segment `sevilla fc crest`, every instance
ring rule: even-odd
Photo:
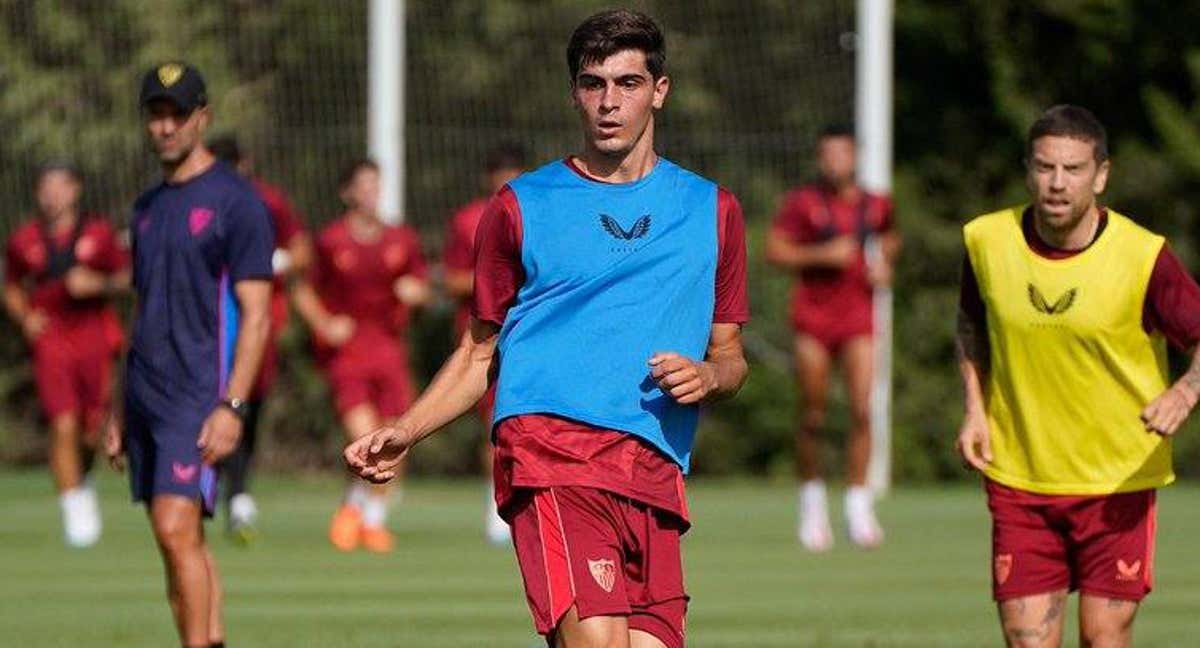
[[[1003,585],[1008,579],[1011,573],[1013,558],[1012,554],[1002,554],[995,557],[994,567],[995,577],[997,585]]]
[[[589,569],[594,579],[603,590],[608,593],[612,593],[615,582],[616,571],[614,561],[610,559],[601,559],[599,560],[587,560]]]

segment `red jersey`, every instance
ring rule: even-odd
[[[499,422],[496,429],[497,499],[503,509],[515,487],[586,486],[607,490],[668,511],[687,519],[680,467],[632,435],[545,415],[524,415]],[[490,201],[478,229],[476,241],[475,284],[472,313],[475,318],[501,326],[524,280],[521,247],[522,228],[518,201],[507,186]],[[714,284],[715,300],[713,319],[715,323],[744,323],[750,318],[746,289],[746,258],[744,222],[741,207],[732,193],[721,187],[718,194],[718,263]]]
[[[119,322],[108,300],[102,298],[74,299],[67,292],[64,276],[68,269],[78,264],[109,275],[127,268],[130,261],[128,251],[119,243],[114,229],[106,219],[91,215],[82,215],[75,229],[50,234],[40,220],[29,221],[17,228],[8,239],[6,254],[6,282],[23,286],[29,296],[31,306],[46,313],[49,321],[44,334],[57,335],[98,332],[115,347],[120,344],[121,335]]]
[[[1200,288],[1168,246],[1164,244],[1156,259],[1143,304],[1142,325],[1146,333],[1159,332],[1177,349],[1188,350],[1200,342]],[[986,337],[987,324],[986,309],[969,256],[964,255],[960,288],[960,312],[969,319],[982,336]],[[1050,246],[1041,239],[1033,225],[1032,214],[1027,210],[1021,223],[1026,244],[1037,254],[1050,259],[1065,259],[1082,252],[1085,248],[1078,250],[1064,250]],[[1104,231],[1108,222],[1106,209],[1100,208],[1100,221],[1093,241]]]
[[[839,236],[850,235],[864,241],[868,236],[888,232],[894,227],[893,207],[889,198],[861,191],[859,201],[849,202],[822,184],[813,184],[788,192],[774,220],[771,228],[794,244],[807,245],[823,243]],[[798,273],[792,299],[792,316],[798,322],[820,318],[821,314],[835,314],[839,317],[870,316],[873,289],[868,278],[865,256],[861,253],[847,269],[808,268]]]
[[[333,314],[349,316],[355,320],[355,332],[348,345],[368,344],[379,335],[391,338],[400,337],[408,325],[409,311],[396,295],[396,281],[403,276],[426,277],[426,266],[416,231],[408,226],[383,226],[375,241],[365,242],[354,239],[347,217],[341,217],[320,232],[316,242],[316,262],[313,270],[315,287],[326,309]]]
[[[447,271],[470,272],[474,270],[474,244],[479,223],[489,202],[489,198],[479,198],[463,206],[456,211],[448,223],[443,253],[443,263]],[[470,297],[460,300],[455,315],[455,332],[460,335],[466,329],[470,314]]]
[[[274,249],[277,256],[280,251],[286,251],[293,238],[304,232],[303,221],[291,202],[281,189],[258,178],[249,180],[266,207],[272,222],[274,233]],[[277,371],[277,360],[275,350],[276,337],[286,325],[288,317],[288,302],[284,274],[276,266],[273,281],[270,308],[271,329],[266,352],[255,388],[254,394],[257,399],[262,399],[269,390],[275,379]]]

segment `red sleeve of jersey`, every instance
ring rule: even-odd
[[[404,227],[405,241],[408,253],[403,275],[408,275],[423,279],[427,277],[427,263],[423,253],[419,235],[415,229],[406,226]]]
[[[986,309],[970,259],[969,255],[964,254],[961,269],[959,308],[960,314],[968,318],[982,338],[987,329]]]
[[[1168,246],[1164,244],[1157,257],[1148,286],[1143,307],[1142,323],[1145,330],[1161,332],[1168,341],[1178,349],[1189,350],[1200,341],[1200,288]]]
[[[895,227],[894,212],[894,204],[890,197],[880,196],[878,199],[881,212],[879,222],[876,230],[881,233],[891,232]]]
[[[718,189],[718,211],[718,259],[715,281],[715,299],[713,323],[747,323],[750,318],[746,279],[746,264],[747,260],[744,219],[741,206],[732,192],[722,187]]]
[[[502,326],[509,309],[515,301],[518,291],[525,281],[525,273],[521,257],[522,227],[519,204],[512,190],[506,186],[491,199],[478,226],[475,243],[475,284],[471,309],[472,315],[477,319]]]
[[[96,237],[98,248],[93,263],[97,269],[106,272],[116,272],[124,269],[130,265],[129,251],[121,244],[113,227],[107,220],[95,220],[91,228],[92,235]]]
[[[21,244],[20,235],[23,230],[17,230],[8,240],[6,245],[5,262],[5,281],[9,283],[20,283],[29,275],[29,268],[25,262]]]
[[[471,271],[473,263],[473,243],[472,232],[466,231],[467,208],[462,208],[455,213],[448,224],[443,252],[443,263],[447,269],[462,271]]]
[[[816,240],[805,199],[805,193],[803,189],[798,189],[785,194],[781,207],[772,221],[772,229],[782,232],[794,243],[808,243]]]
[[[285,248],[296,235],[305,231],[303,220],[288,197],[279,188],[261,181],[255,181],[254,185],[270,215],[274,229],[276,248]]]

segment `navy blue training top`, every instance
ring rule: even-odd
[[[217,161],[209,169],[181,184],[162,183],[143,194],[136,202],[130,228],[133,254],[133,282],[137,297],[137,311],[128,358],[126,382],[126,402],[149,415],[175,420],[185,415],[205,416],[224,394],[236,346],[239,312],[232,284],[246,279],[271,279],[274,236],[267,210],[251,185],[226,164]]]

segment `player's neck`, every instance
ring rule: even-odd
[[[177,163],[163,163],[163,170],[164,180],[169,184],[183,184],[208,170],[216,161],[215,156],[203,146],[196,146],[185,158]]]
[[[51,213],[42,213],[41,218],[46,230],[53,234],[59,234],[73,229],[78,221],[79,217],[78,212],[76,208],[69,208]]]
[[[853,178],[836,183],[828,180],[824,181],[825,186],[833,195],[844,202],[853,203],[859,201],[861,194],[861,190]]]
[[[351,208],[346,215],[350,233],[355,240],[365,243],[373,242],[379,238],[383,228],[383,223],[375,214]]]
[[[1086,249],[1091,244],[1096,236],[1100,220],[1099,208],[1093,203],[1075,226],[1069,229],[1057,229],[1047,226],[1043,218],[1035,211],[1034,230],[1043,243],[1056,249],[1070,251]]]
[[[648,125],[647,131],[633,148],[621,155],[610,155],[600,151],[589,143],[585,143],[582,153],[574,157],[574,161],[581,172],[589,177],[603,182],[617,184],[636,182],[649,174],[657,164],[658,156],[653,147],[653,136]]]

